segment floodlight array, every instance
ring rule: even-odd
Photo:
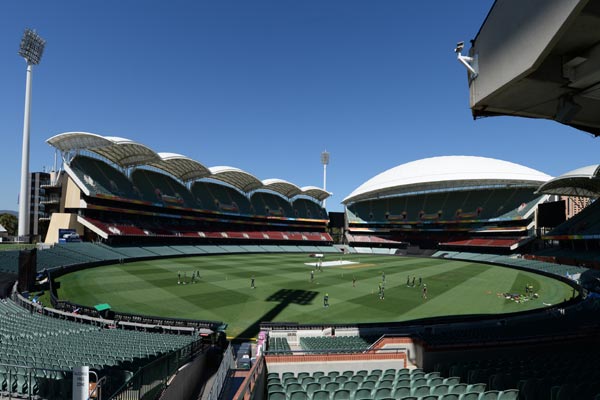
[[[20,47],[19,55],[26,59],[27,63],[34,65],[38,65],[41,59],[46,41],[42,38],[34,31],[30,29],[26,29],[23,36],[21,40]]]

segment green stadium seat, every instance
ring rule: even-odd
[[[271,383],[267,385],[268,392],[271,392],[284,391],[284,386],[279,383]]]
[[[301,384],[297,383],[292,383],[288,385],[285,385],[285,391],[288,393],[290,393],[294,391],[303,391],[304,389]]]
[[[435,386],[439,385],[443,383],[443,379],[439,377],[435,377],[431,378],[424,378],[427,379],[427,385],[431,386]]]
[[[460,377],[459,377],[453,376],[455,377],[448,377],[444,379],[443,378],[443,383],[451,386],[456,385],[460,383]]]
[[[299,383],[298,378],[297,378],[294,376],[289,376],[285,378],[284,377],[283,382],[284,386],[291,385],[289,384],[295,383]]]
[[[342,389],[346,389],[352,391],[353,391],[357,390],[360,385],[359,382],[353,380],[349,380],[342,385]]]
[[[431,389],[430,393],[433,395],[440,396],[449,393],[449,385],[443,384],[437,384],[439,385],[431,386],[430,385]]]
[[[396,399],[402,399],[411,395],[411,389],[408,387],[398,387],[394,390],[393,395],[393,397]]]
[[[479,400],[498,400],[500,393],[498,390],[488,390],[490,391],[486,391],[481,394],[480,395]]]
[[[326,374],[322,371],[315,371],[317,372],[313,372],[312,376],[316,379],[317,379],[325,375]]]
[[[285,382],[285,379],[288,378],[294,378],[295,376],[293,372],[283,372],[281,376],[281,380]]]
[[[516,389],[508,389],[501,392],[499,397],[497,398],[500,400],[517,400],[519,397],[519,391]]]
[[[342,375],[348,377],[348,378],[352,378],[354,375],[354,371],[348,370],[344,371],[343,371]]]
[[[308,383],[305,388],[306,393],[307,393],[310,395],[312,395],[315,391],[320,390],[321,390],[321,385],[315,382],[311,382],[313,383]]]
[[[420,395],[419,400],[438,400],[438,396],[432,395],[427,395],[425,396],[421,396]]]
[[[356,371],[355,375],[360,376],[365,376],[365,377],[370,374],[368,372],[367,370],[358,370],[360,371]]]
[[[430,394],[430,387],[426,385],[422,385],[422,386],[413,387],[412,389],[412,393],[411,393],[413,396],[422,397]]]
[[[411,386],[411,380],[409,379],[399,379],[401,380],[397,380],[395,386],[398,387],[406,387],[410,388]]]
[[[467,392],[473,392],[482,393],[486,390],[486,386],[488,386],[484,383],[476,383],[472,384],[469,384],[467,387]]]
[[[330,392],[326,390],[318,390],[314,392],[313,392],[311,400],[330,400]]]
[[[332,396],[332,400],[350,400],[351,398],[351,391],[346,389],[341,389],[334,391]]]
[[[449,393],[458,394],[463,394],[467,392],[467,384],[462,383],[458,383],[450,387],[449,392]]]
[[[479,400],[479,398],[481,393],[475,392],[469,392],[461,394],[459,400]]]
[[[460,395],[448,393],[440,396],[438,396],[438,400],[459,400]]]
[[[411,380],[411,387],[414,388],[422,386],[428,386],[427,380],[423,378],[417,378],[419,379],[415,379]]]
[[[271,392],[269,393],[268,394],[268,399],[271,400],[287,400],[287,396],[285,392]]]
[[[372,390],[368,388],[361,388],[356,391],[354,395],[354,400],[371,400],[372,398],[371,394]]]
[[[332,393],[333,392],[339,389],[340,389],[340,384],[336,382],[330,382],[324,385],[323,389],[328,391]]]
[[[318,378],[317,382],[323,386],[331,382],[331,378],[328,376],[322,376]]]
[[[376,400],[380,400],[386,398],[391,397],[392,393],[392,389],[390,388],[377,388],[374,394],[374,399]]]
[[[310,377],[311,376],[310,373],[306,372],[299,372],[297,375],[297,377],[299,380],[306,377]]]
[[[364,389],[362,388],[371,390],[375,389],[376,385],[376,382],[374,381],[363,381],[361,384],[360,388],[362,389]]]
[[[376,386],[378,388],[388,388],[392,389],[394,386],[394,385],[393,381],[389,380],[381,380],[383,381],[379,381]]]
[[[289,393],[289,400],[308,400],[309,398],[307,394],[307,393],[302,390],[298,391],[287,392]]]

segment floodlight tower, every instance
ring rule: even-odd
[[[30,115],[31,85],[32,67],[39,64],[44,48],[46,42],[34,31],[27,28],[21,40],[20,46],[19,55],[23,57],[27,63],[26,87],[24,117],[21,174],[19,204],[18,235],[20,239],[25,239],[29,231],[29,215],[30,211],[29,207],[30,201],[29,171],[30,135]]]
[[[330,157],[330,153],[324,150],[321,154],[321,162],[323,166],[323,190],[326,190],[326,172],[327,166],[329,163]],[[325,208],[326,204],[326,200],[323,200],[323,207]]]

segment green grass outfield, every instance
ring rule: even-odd
[[[86,269],[60,277],[59,298],[90,306],[100,303],[109,303],[115,311],[152,315],[225,321],[228,325],[227,336],[242,337],[255,337],[260,321],[315,323],[338,323],[400,321],[426,317],[447,315],[512,312],[544,307],[544,303],[554,304],[572,296],[571,287],[557,280],[527,272],[475,263],[439,259],[365,255],[344,255],[343,260],[357,263],[343,266],[323,267],[323,272],[315,271],[315,281],[310,283],[310,271],[315,268],[304,264],[316,261],[306,255],[292,254],[242,254],[244,255],[207,256],[146,261]],[[524,293],[526,284],[533,285],[540,298],[520,303],[500,297],[501,293]],[[428,288],[428,300],[423,300],[421,287],[406,287],[407,276],[421,278]],[[200,271],[200,280],[194,284],[178,285],[178,273],[189,280],[193,271]],[[385,299],[379,300],[378,285],[382,278],[385,271]],[[323,298],[326,291],[329,295],[330,308],[323,308]],[[327,255],[325,261],[338,261],[343,258],[338,255]],[[249,288],[252,274],[255,278],[256,289]],[[352,286],[352,277],[356,278],[356,287]]]

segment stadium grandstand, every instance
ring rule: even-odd
[[[599,197],[599,165],[587,166],[555,178],[512,162],[473,156],[445,156],[413,161],[385,171],[362,184],[345,198],[344,244],[334,244],[328,232],[329,217],[322,203],[330,194],[319,187],[301,187],[279,179],[260,180],[246,171],[226,166],[207,167],[182,155],[158,152],[127,139],[68,131],[47,140],[62,155],[63,169],[50,185],[59,205],[50,217],[45,246],[0,251],[0,397],[29,399],[294,400],[531,400],[600,399],[600,318],[599,258],[600,207],[596,201],[569,220],[540,221],[543,213],[560,211],[559,196]],[[598,22],[600,6],[593,0],[496,0],[469,53],[477,62],[469,78],[473,116],[513,115],[553,119],[597,135],[600,124],[596,107]],[[249,317],[250,321],[234,336],[227,337],[231,325]],[[94,300],[110,296],[133,313]],[[200,268],[204,283],[195,285],[192,277]],[[481,306],[475,313],[463,312],[468,305]],[[452,312],[434,313],[450,306],[458,307]],[[407,309],[405,318],[397,318],[400,308]]]
[[[64,195],[61,200],[60,212],[52,215],[45,243],[57,243],[59,229],[74,230],[88,241],[103,241],[116,244],[121,242],[199,244],[224,244],[241,243],[250,245],[263,243],[278,244],[331,244],[332,240],[327,231],[328,216],[321,203],[330,193],[316,187],[300,187],[280,179],[260,180],[249,173],[233,167],[220,166],[209,168],[194,160],[172,153],[158,153],[144,145],[125,139],[80,132],[68,132],[51,137],[47,142],[61,153],[64,169],[61,176]]]
[[[539,204],[548,200],[549,196],[536,193],[537,188],[552,178],[538,171],[510,162],[481,157],[465,156],[445,156],[419,160],[400,165],[383,172],[365,182],[344,199],[348,224],[347,242],[354,246],[405,248],[409,246],[432,249],[441,248],[450,250],[476,248],[480,251],[512,252],[529,243],[535,234],[535,212]]]

